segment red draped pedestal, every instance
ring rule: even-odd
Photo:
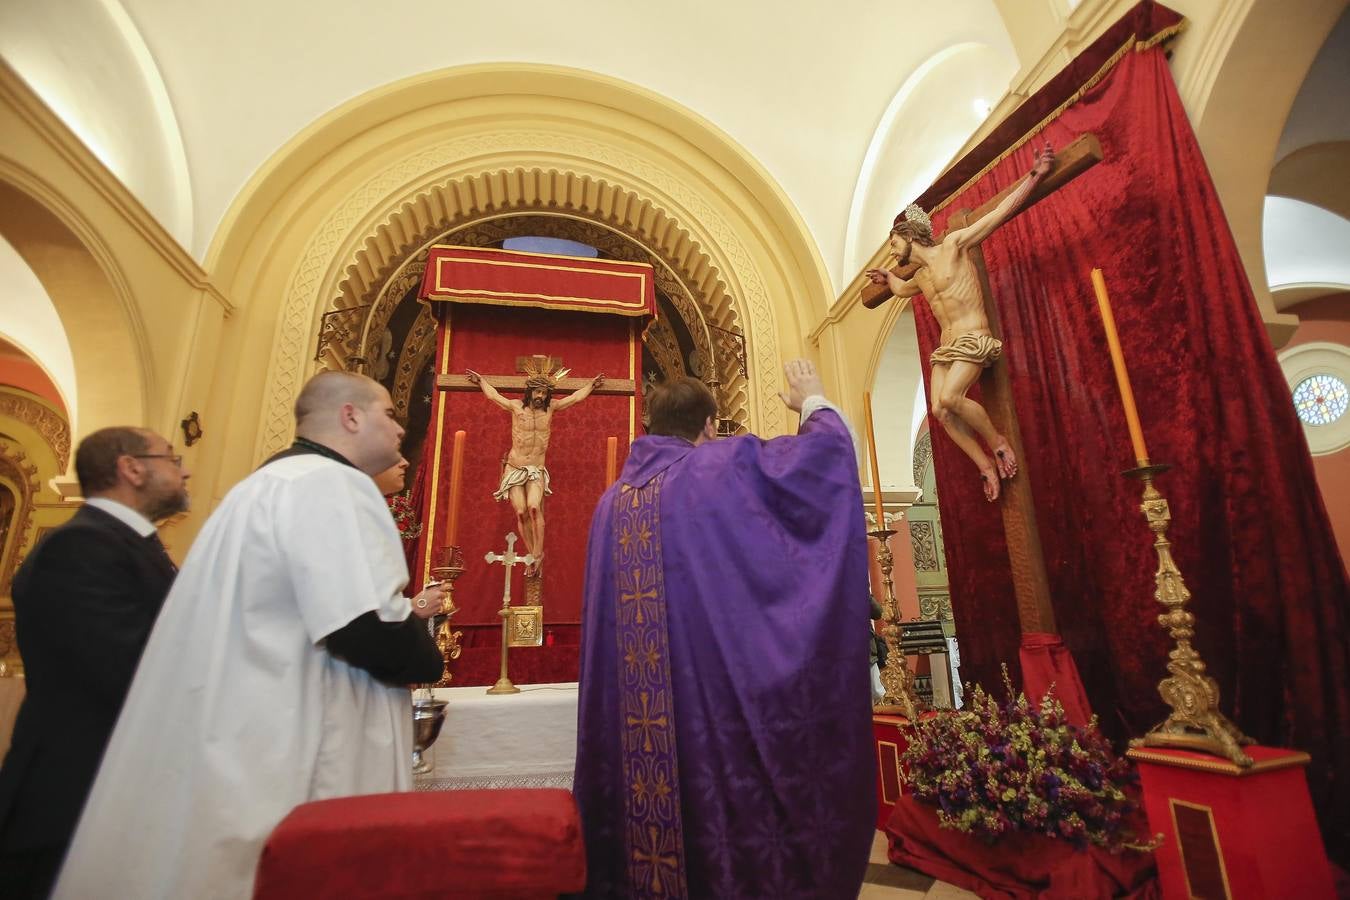
[[[1141,734],[1165,716],[1157,691],[1171,644],[1157,622],[1152,537],[1139,511],[1140,485],[1120,475],[1135,463],[1088,273],[1103,268],[1151,456],[1176,467],[1156,483],[1170,505],[1172,551],[1193,595],[1197,647],[1220,685],[1223,707],[1245,732],[1265,744],[1295,746],[1312,754],[1308,775],[1329,844],[1350,856],[1350,591],[1295,412],[1211,179],[1168,69],[1161,39],[1178,29],[1178,14],[1152,2],[1138,5],[919,198],[940,234],[954,210],[975,208],[1023,177],[1033,162],[1032,144],[1065,146],[1086,132],[1097,136],[1104,159],[1076,179],[1001,227],[982,246],[1006,344],[1004,353],[1025,451],[1021,478],[1030,479],[1057,624],[1104,730],[1115,738]],[[1023,645],[999,509],[984,501],[973,464],[935,427],[933,447],[963,674],[986,685],[998,683],[1000,663],[1017,661]],[[938,329],[925,303],[914,305],[923,359],[938,342]]]
[[[890,840],[889,860],[974,892],[985,900],[1082,900],[1111,897],[1155,900],[1159,894],[1155,868],[1150,854],[1127,851],[1116,855],[1094,847],[1079,850],[1066,842],[1035,833],[1011,832],[992,845],[965,833],[939,827],[935,809],[908,796],[900,799],[885,827]]]
[[[900,762],[910,743],[913,729],[906,716],[873,714],[874,741],[878,768],[877,786],[878,800],[877,829],[884,828],[896,803],[905,792],[907,772]]]
[[[1127,753],[1139,767],[1150,831],[1163,834],[1164,843],[1156,851],[1160,881],[1166,898],[1223,897],[1239,900],[1285,897],[1303,900],[1332,900],[1336,895],[1303,773],[1308,754],[1275,748],[1255,746],[1245,748],[1256,764],[1244,770],[1226,760],[1188,751],[1162,748],[1136,748]]]
[[[438,311],[436,373],[461,375],[470,368],[484,375],[516,376],[516,358],[539,354],[559,358],[573,377],[588,378],[602,373],[611,378],[640,380],[641,335],[656,308],[651,268],[642,264],[459,247],[434,247],[428,262],[422,295]],[[483,561],[486,553],[504,551],[506,533],[518,530],[510,502],[493,500],[511,441],[511,417],[478,391],[439,390],[428,427],[428,439],[414,494],[422,503],[424,530],[417,546],[413,574],[414,588],[427,581],[446,543],[450,503],[450,460],[454,432],[466,430],[458,540],[466,567],[456,584],[456,629],[464,631],[462,655],[450,664],[455,685],[493,684],[498,676],[503,568]],[[545,646],[511,648],[510,675],[516,683],[566,682],[577,678],[581,594],[587,533],[595,503],[605,487],[607,437],[618,437],[620,466],[640,421],[639,397],[594,395],[555,415],[547,460],[553,491],[544,502],[546,563],[543,568]],[[513,578],[513,602],[523,603],[522,575],[518,566]],[[518,401],[523,394],[502,391],[506,399]]]

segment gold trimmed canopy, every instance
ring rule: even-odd
[[[560,256],[494,249],[437,245],[431,246],[420,297],[432,301],[530,307],[640,317],[656,317],[656,307],[653,266],[643,263]]]

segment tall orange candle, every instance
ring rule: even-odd
[[[1141,466],[1147,464],[1149,457],[1142,431],[1128,373],[1121,348],[1104,279],[1100,269],[1094,268],[1091,272],[1091,279],[1094,286],[1111,358],[1123,405],[1131,442],[1137,463]]]
[[[617,436],[609,436],[607,439],[606,474],[606,486],[613,484],[617,476]]]
[[[466,434],[465,430],[456,430],[454,437],[450,481],[450,512],[447,533],[447,545],[456,547],[461,501],[461,489],[463,462],[463,456]]]
[[[878,529],[885,529],[884,511],[875,438],[870,392],[864,394],[864,403],[868,443],[869,458],[873,488],[876,520]]]

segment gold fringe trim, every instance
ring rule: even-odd
[[[1143,41],[1134,34],[1119,48],[1068,98],[1048,114],[1009,147],[928,212],[930,216],[937,214],[992,170],[1027,143],[1069,107],[1081,100],[1085,94],[1101,82],[1126,54],[1132,51],[1140,52],[1165,42],[1185,30],[1189,20],[1183,19]]]
[[[1137,51],[1147,50],[1165,42],[1185,31],[1190,21],[1183,18],[1174,25],[1164,29],[1148,39],[1139,42],[1136,47]]]

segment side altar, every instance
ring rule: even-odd
[[[577,678],[585,546],[593,508],[634,437],[642,414],[638,389],[643,334],[657,310],[652,268],[645,264],[468,247],[431,247],[419,299],[431,307],[437,320],[434,394],[425,456],[415,491],[423,528],[413,555],[412,589],[444,576],[435,571],[451,564],[464,567],[455,580],[455,648],[446,664],[454,687],[492,685],[500,674],[502,571],[484,560],[488,553],[501,550],[504,535],[515,531],[523,540],[523,550],[536,556],[547,526],[546,556],[515,575],[511,596],[543,612],[529,623],[512,620],[513,631],[530,631],[537,646],[516,646],[510,653],[511,679],[520,684],[569,682]]]

